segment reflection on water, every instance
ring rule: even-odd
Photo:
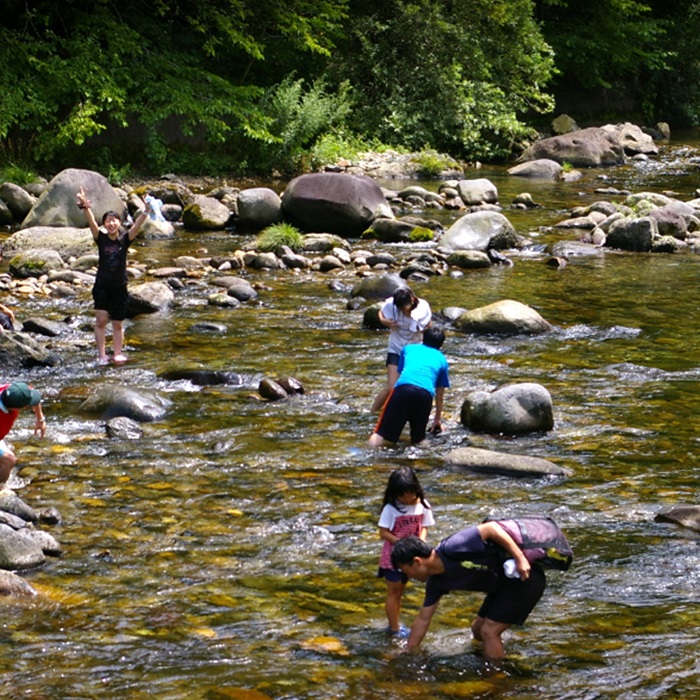
[[[262,287],[258,301],[233,311],[209,307],[207,284],[198,281],[179,294],[173,311],[136,320],[126,328],[130,361],[121,369],[93,367],[90,302],[30,300],[17,316],[78,317],[78,351],[64,350],[65,365],[23,374],[45,392],[49,435],[36,441],[24,421],[16,435],[27,485],[20,493],[32,506],[57,505],[64,519],[55,532],[66,554],[28,577],[43,595],[32,603],[5,602],[0,661],[2,694],[14,698],[331,698],[690,698],[699,694],[697,535],[653,520],[660,507],[696,501],[700,367],[696,284],[700,261],[696,255],[609,254],[572,261],[562,271],[546,267],[543,256],[514,256],[514,267],[472,271],[460,278],[438,277],[416,289],[434,308],[473,307],[508,297],[531,305],[556,327],[544,337],[500,339],[450,334],[444,349],[452,365],[444,434],[425,445],[370,453],[363,447],[375,419],[367,410],[382,379],[386,336],[361,329],[362,312],[346,310],[347,295],[331,291],[323,275],[297,272],[245,274]],[[577,554],[570,572],[549,574],[549,589],[525,628],[508,635],[509,658],[500,670],[485,667],[467,629],[480,597],[464,593],[445,597],[421,655],[406,657],[384,634],[384,591],[374,575],[380,549],[375,527],[388,471],[406,462],[416,469],[436,512],[431,542],[488,515],[527,510],[550,513],[562,524]],[[695,186],[693,165],[670,145],[660,167],[645,165],[587,174],[579,184],[534,184],[507,178],[496,168],[478,173],[497,182],[503,203],[527,189],[544,208],[511,214],[518,231],[546,244],[573,234],[547,230],[570,206],[603,198],[593,192],[598,185],[676,191],[689,200]],[[515,381],[537,381],[550,390],[555,406],[555,431],[512,439],[470,434],[459,426],[459,409],[467,391]],[[80,402],[92,387],[106,381],[157,389],[175,403],[166,420],[147,426],[142,441],[107,440],[102,423],[79,413]],[[440,455],[460,443],[544,457],[573,470],[571,479],[488,478],[446,468]],[[228,235],[183,234],[175,241],[139,241],[137,258],[168,261],[205,245],[212,254],[233,250],[242,240]],[[204,386],[161,379],[164,372],[183,367],[238,371],[247,378],[242,386]],[[263,403],[254,388],[262,375],[299,377],[307,393],[284,403]],[[411,584],[404,603],[406,624],[420,605],[422,584]],[[226,324],[224,334],[194,334],[191,324],[203,320]],[[351,287],[355,280],[350,270],[339,277]]]

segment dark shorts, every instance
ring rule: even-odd
[[[528,580],[524,582],[519,579],[510,579],[504,576],[499,577],[498,587],[493,591],[488,593],[478,613],[479,617],[488,618],[496,622],[513,625],[522,625],[532,611],[544,592],[546,585],[546,579],[544,571],[539,566],[533,566]]]
[[[10,316],[0,311],[0,328],[11,331],[14,331],[14,326],[10,317]]]
[[[126,285],[114,286],[110,286],[99,284],[94,284],[92,292],[94,303],[94,309],[107,311],[112,320],[121,321],[125,320],[128,300],[128,293]]]
[[[407,422],[410,424],[411,441],[414,445],[425,439],[426,429],[432,406],[433,396],[426,390],[410,384],[403,384],[394,387],[378,421],[375,432],[387,441],[397,443],[402,431]]]
[[[379,567],[377,575],[378,578],[385,578],[389,582],[398,582],[407,583],[409,577],[399,570],[390,569]]]
[[[397,353],[388,352],[386,359],[386,366],[394,365],[398,367],[400,357],[401,356]]]

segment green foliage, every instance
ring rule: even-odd
[[[441,173],[455,167],[455,163],[453,159],[443,154],[440,154],[430,148],[422,151],[414,156],[413,160],[418,164],[418,171],[419,175],[425,178],[434,178],[439,177]]]
[[[255,246],[257,250],[265,252],[274,252],[285,245],[295,252],[299,252],[303,246],[303,235],[297,228],[288,223],[280,223],[267,227],[256,237]]]
[[[250,159],[255,170],[276,170],[286,173],[308,170],[313,159],[312,153],[314,144],[335,126],[343,123],[350,111],[351,107],[348,84],[342,84],[334,91],[328,91],[326,83],[320,79],[307,88],[303,79],[294,80],[287,78],[267,92],[259,106],[270,137],[253,137],[257,143],[249,143]]]
[[[400,143],[415,150],[429,144],[432,148],[466,158],[490,158],[507,155],[515,143],[523,138],[527,131],[522,120],[526,112],[551,110],[553,101],[543,90],[554,69],[552,52],[543,40],[532,15],[532,3],[528,0],[463,0],[459,3],[440,3],[429,0],[390,0],[357,7],[348,51],[354,59],[335,65],[337,74],[349,80],[358,94],[354,123],[356,130],[372,133],[388,143]]]
[[[412,230],[409,236],[409,241],[413,243],[424,242],[430,242],[434,240],[434,232],[428,228],[419,226]]]
[[[36,181],[37,177],[36,173],[31,170],[21,166],[13,164],[9,164],[0,168],[0,183],[9,182],[20,186],[32,183]]]
[[[574,2],[570,0],[541,0],[537,3],[539,17],[543,22],[543,34],[556,53],[558,67],[567,80],[575,79],[584,88],[605,88],[620,87],[640,76],[648,69],[656,70],[664,68],[667,63],[666,50],[661,40],[664,35],[664,27],[651,13],[649,3],[632,0],[588,0],[584,3]],[[593,31],[581,31],[590,27]]]
[[[88,164],[92,157],[75,153],[92,148],[102,139],[125,147],[120,149],[126,163],[139,156],[139,164],[161,169],[174,161],[186,149],[231,157],[245,140],[275,141],[279,135],[269,132],[270,120],[258,106],[266,85],[281,81],[288,68],[275,72],[275,61],[293,56],[329,56],[345,15],[346,1],[331,0],[279,3],[269,0],[209,0],[205,3],[186,3],[179,0],[158,0],[151,6],[136,0],[124,0],[117,6],[102,0],[94,3],[72,0],[56,3],[26,3],[22,0],[0,0],[3,22],[0,31],[0,143],[30,143],[22,155],[29,161],[73,165],[78,160]],[[133,141],[132,124],[147,130],[147,143]],[[306,59],[305,65],[316,67],[315,61]]]

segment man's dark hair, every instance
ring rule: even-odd
[[[440,326],[430,326],[423,332],[423,344],[434,349],[440,349],[445,340],[445,332]]]
[[[398,569],[402,565],[411,564],[416,556],[427,559],[431,554],[433,548],[418,537],[414,536],[401,538],[396,544],[395,542],[391,555],[392,568]]]

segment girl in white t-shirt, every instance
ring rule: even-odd
[[[407,287],[401,287],[392,296],[385,300],[379,312],[379,321],[385,326],[389,328],[390,332],[386,362],[387,374],[387,384],[377,396],[373,404],[372,411],[377,413],[384,405],[399,376],[398,371],[399,356],[404,346],[422,342],[423,331],[431,325],[432,312],[429,304],[426,300],[420,299]]]
[[[385,608],[389,625],[388,633],[402,637],[408,636],[408,630],[399,624],[399,617],[402,597],[408,578],[399,570],[393,569],[391,563],[391,553],[395,542],[404,537],[416,536],[425,541],[428,527],[435,525],[431,507],[425,498],[423,490],[414,471],[409,467],[404,467],[394,470],[389,478],[384,496],[379,523],[379,534],[384,543],[380,558],[378,577],[387,579],[387,594]]]

